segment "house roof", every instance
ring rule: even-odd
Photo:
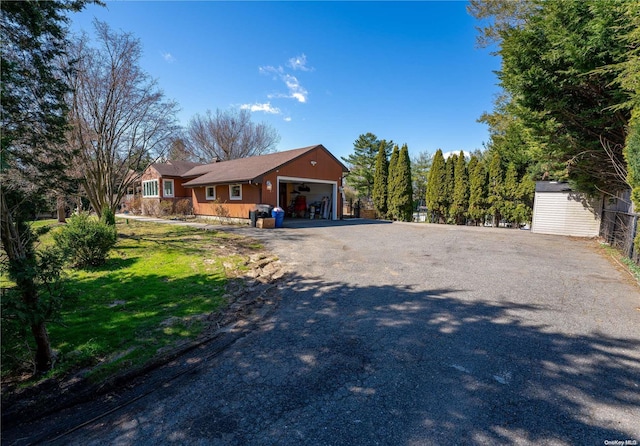
[[[536,183],[535,192],[571,192],[572,190],[569,184],[565,182],[547,181],[537,181]]]
[[[185,161],[169,160],[163,163],[155,163],[151,166],[162,176],[182,176],[188,171],[201,164],[193,162]]]
[[[330,154],[324,146],[320,145],[315,145],[302,148],[245,158],[236,159],[198,166],[186,172],[183,177],[199,176],[183,185],[186,187],[194,187],[207,185],[240,182],[255,181],[264,175],[282,166],[315,149],[321,149]],[[337,162],[342,165],[343,171],[347,171],[346,167],[336,159]]]

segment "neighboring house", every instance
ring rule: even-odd
[[[342,218],[342,183],[344,174],[349,170],[322,145],[316,145],[303,148],[251,157],[205,164],[171,161],[153,164],[143,173],[141,182],[143,213],[154,214],[162,201],[177,201],[187,198],[191,200],[194,215],[201,216],[249,219],[249,211],[254,211],[259,203],[282,207],[288,217],[324,218],[336,220]]]
[[[567,183],[548,181],[538,181],[536,184],[532,224],[532,232],[538,233],[584,237],[598,237],[600,229],[603,197],[589,197],[584,194],[573,191]]]
[[[194,214],[205,216],[221,216],[235,218],[249,218],[249,212],[255,209],[257,204],[266,204],[283,208],[286,212],[285,216],[310,217],[312,208],[316,217],[336,220],[342,217],[342,179],[348,169],[322,145],[316,145],[303,148],[197,166],[185,173],[182,178],[194,178],[183,184],[185,188],[191,188]]]
[[[143,214],[155,214],[164,207],[168,209],[174,210],[175,204],[182,200],[188,200],[191,206],[191,190],[184,187],[183,183],[188,180],[183,177],[185,173],[200,164],[186,161],[170,161],[172,160],[161,163],[154,163],[147,168],[142,175],[140,181],[140,188],[142,200],[141,206]]]

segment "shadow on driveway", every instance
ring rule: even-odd
[[[466,300],[457,297],[466,290],[446,288],[416,291],[410,286],[355,286],[344,282],[290,275],[282,286],[283,304],[277,312],[238,344],[214,360],[203,351],[202,358],[193,358],[194,370],[151,395],[65,438],[65,444],[157,444],[178,438],[183,445],[219,440],[221,444],[280,444],[284,445],[351,444],[587,444],[600,445],[613,440],[640,439],[639,418],[640,340],[634,331],[626,338],[597,333],[576,336],[556,332],[521,315],[548,311],[541,306],[504,301]]]

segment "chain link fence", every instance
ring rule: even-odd
[[[638,220],[639,214],[608,210],[604,210],[602,216],[602,220],[600,232],[601,237],[612,246],[619,249],[628,257],[636,263],[640,265],[640,253],[635,248],[633,242],[638,229]]]

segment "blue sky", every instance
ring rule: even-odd
[[[487,126],[475,122],[483,112],[492,110],[494,99],[499,90],[494,70],[499,70],[499,58],[490,54],[490,50],[475,48],[476,20],[466,13],[466,2],[340,2],[336,1],[312,2],[120,1],[108,2],[106,7],[90,6],[72,17],[72,31],[84,30],[92,34],[94,17],[107,23],[114,29],[133,33],[141,41],[144,53],[141,63],[144,70],[156,79],[167,97],[177,101],[181,108],[179,120],[185,126],[194,114],[242,106],[252,110],[253,121],[269,123],[281,135],[278,151],[321,143],[338,157],[348,156],[358,135],[369,132],[400,145],[407,143],[412,157],[423,151],[433,153],[440,147],[444,152],[481,149],[488,138]]]

